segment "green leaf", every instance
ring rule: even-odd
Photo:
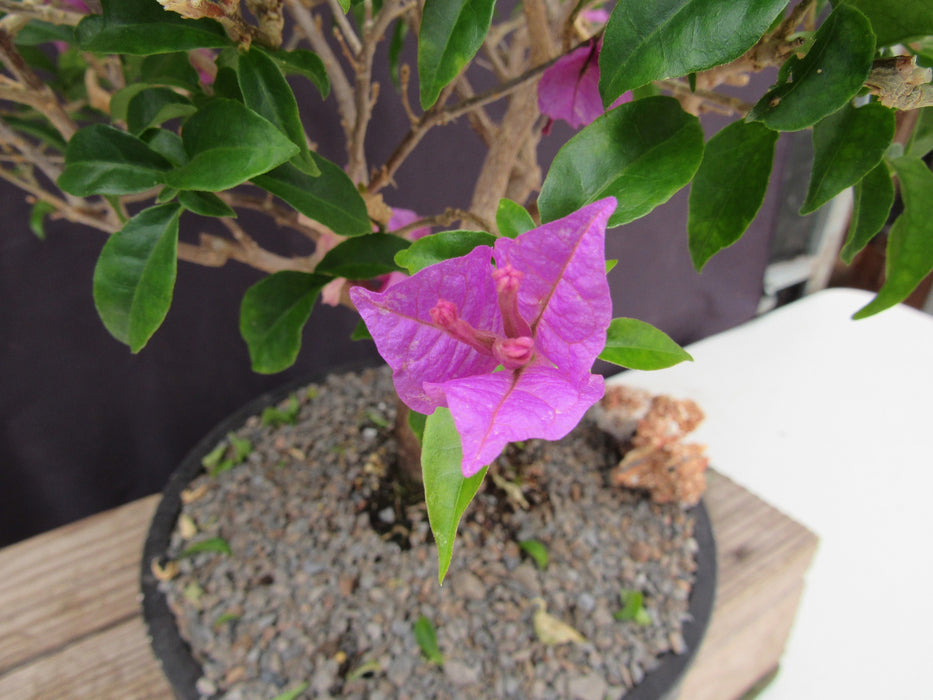
[[[394,261],[396,254],[408,247],[410,242],[394,234],[373,233],[363,236],[354,237],[342,242],[329,251],[317,265],[316,272],[356,280],[365,280],[402,269]]]
[[[620,592],[620,600],[623,606],[622,609],[614,613],[614,619],[621,621],[632,621],[640,625],[646,625],[651,623],[651,618],[644,609],[643,604],[644,596],[642,591],[622,589]]]
[[[742,2],[723,2],[719,0],[659,0],[655,2],[618,2],[608,22],[599,61],[600,69],[599,89],[605,105],[610,105],[624,92],[655,80],[701,71],[736,59],[757,42],[775,18],[788,5],[787,0],[746,0]]]
[[[240,90],[243,96],[246,106],[273,124],[298,147],[299,153],[291,162],[301,171],[313,176],[321,174],[311,158],[303,126],[299,114],[297,101],[292,90],[275,61],[258,48],[253,47],[248,51],[239,55],[237,71]]]
[[[523,233],[535,228],[535,222],[526,209],[519,204],[509,199],[504,198],[499,201],[496,214],[496,225],[501,235],[510,238],[514,238]]]
[[[39,200],[32,208],[29,222],[30,228],[37,238],[44,241],[46,237],[44,226],[45,217],[49,214],[57,210],[52,204],[43,200]]]
[[[214,193],[192,190],[178,191],[177,198],[179,203],[186,209],[199,215],[213,217],[236,217],[236,212]]]
[[[108,125],[96,124],[80,129],[69,141],[65,154],[65,167],[57,182],[64,191],[77,196],[84,197],[94,194],[127,194],[141,192],[162,183],[171,164],[136,137]]]
[[[411,274],[443,260],[464,256],[480,245],[493,246],[495,242],[495,236],[486,232],[457,230],[440,232],[422,238],[415,241],[406,249],[402,250],[395,255],[395,262]]]
[[[206,455],[201,459],[201,463],[204,468],[208,470],[213,470],[219,465],[227,450],[227,443],[223,442],[220,442]]]
[[[520,549],[528,554],[535,562],[539,568],[543,570],[547,567],[549,560],[547,549],[542,543],[536,540],[530,539],[519,542]]]
[[[682,110],[678,101],[670,97],[649,97],[616,107],[580,131],[561,148],[551,166],[541,191],[538,204],[543,223],[556,220],[606,196],[616,196],[618,207],[608,223],[612,227],[640,218],[665,201],[690,181],[702,161],[704,138],[698,119]]]
[[[917,119],[906,148],[906,155],[923,158],[928,153],[933,150],[933,107],[925,107],[917,111]]]
[[[232,45],[222,26],[212,20],[204,19],[193,20],[183,18],[179,14],[165,10],[156,0],[101,0],[102,15],[87,15],[76,27],[75,33],[82,50],[103,53],[142,55],[168,53],[200,48],[218,48]]]
[[[876,102],[856,108],[850,104],[816,124],[813,129],[814,162],[806,198],[800,210],[801,216],[813,212],[845,189],[855,184],[880,162],[894,136],[895,128],[895,116],[894,111]]]
[[[185,97],[167,87],[153,87],[139,92],[130,99],[127,106],[126,119],[129,131],[136,136],[148,128],[158,126],[171,119],[188,116],[196,112],[194,105]]]
[[[95,268],[93,279],[93,296],[97,310],[105,326],[114,337],[128,345],[133,353],[139,352],[163,321],[171,304],[176,275],[179,220],[181,209],[172,203],[145,209],[128,221],[124,228],[111,236],[104,246]]]
[[[701,164],[691,186],[687,227],[690,252],[694,267],[699,271],[714,254],[738,241],[757,214],[764,199],[772,167],[778,133],[758,123],[737,121],[724,128],[707,143]]]
[[[181,138],[177,133],[162,129],[150,129],[140,135],[141,140],[145,142],[150,148],[164,158],[174,166],[179,166],[187,162],[187,158]]]
[[[307,690],[310,685],[310,682],[304,682],[286,691],[273,698],[273,700],[296,700]]]
[[[300,408],[300,404],[296,395],[292,394],[285,403],[284,407],[270,406],[265,407],[261,415],[261,424],[265,426],[278,427],[285,424],[292,425],[296,423]]]
[[[427,415],[415,411],[409,410],[408,413],[408,424],[414,434],[418,440],[420,445],[423,441],[424,431],[427,419]]]
[[[877,39],[878,46],[890,46],[912,38],[933,34],[933,8],[929,0],[845,0],[845,4],[856,8],[865,14],[870,21]],[[832,4],[839,5],[837,0]]]
[[[247,344],[254,372],[268,374],[282,371],[294,364],[300,350],[302,330],[309,317],[320,290],[331,279],[320,275],[291,271],[281,271],[268,276],[248,289],[241,303],[240,320],[240,332]]]
[[[62,41],[70,44],[75,42],[74,27],[64,25],[54,24],[32,18],[15,36],[15,43],[17,47],[30,46],[57,41]]]
[[[138,94],[155,86],[144,82],[137,82],[126,86],[118,90],[112,94],[109,105],[111,119],[115,121],[126,121],[127,117],[128,107],[130,100]]]
[[[817,31],[810,49],[801,60],[795,55],[790,57],[780,71],[778,81],[758,102],[747,117],[749,121],[761,120],[770,128],[780,131],[796,131],[812,125],[843,107],[862,87],[871,69],[875,50],[875,43],[869,22],[859,11],[844,5],[837,8],[824,22]]]
[[[921,158],[903,156],[892,163],[900,183],[900,191],[904,206],[903,212],[893,224],[889,233],[886,251],[886,279],[875,298],[852,317],[858,319],[867,317],[903,301],[913,290],[933,269],[933,199],[930,195],[933,190],[933,174]]]
[[[300,75],[307,78],[316,86],[322,97],[326,98],[330,90],[329,78],[323,62],[317,54],[311,51],[303,49],[294,49],[289,51],[264,49],[279,65],[286,75]]]
[[[895,188],[887,165],[883,160],[854,187],[854,204],[847,239],[841,251],[841,258],[846,264],[850,264],[854,258],[883,227],[887,220],[895,198]]]
[[[190,161],[165,175],[165,182],[174,188],[210,191],[219,191],[231,188],[272,169],[294,156],[300,150],[270,122],[238,102],[225,99],[213,99],[189,118],[182,129],[182,141]]]
[[[653,370],[666,368],[684,361],[693,361],[692,357],[666,334],[648,323],[633,318],[616,318],[611,321],[607,334],[607,345],[598,358],[608,362],[632,369],[645,370]]]
[[[448,408],[438,408],[427,418],[424,429],[422,445],[422,466],[426,505],[430,524],[437,547],[439,562],[439,583],[443,582],[451,562],[454,543],[460,519],[479,488],[488,468],[487,466],[470,478],[464,478],[461,470],[462,460],[461,441]]]
[[[396,20],[391,36],[388,53],[390,77],[396,90],[400,92],[402,88],[400,77],[400,59],[405,40],[408,30],[408,24],[404,19]]]
[[[310,154],[321,173],[317,178],[301,172],[291,164],[286,164],[253,179],[253,183],[280,198],[308,217],[323,224],[339,235],[346,236],[356,236],[372,233],[372,225],[364,202],[357,188],[343,170],[333,163],[313,152]]]
[[[186,558],[198,553],[207,552],[221,553],[227,555],[232,555],[232,551],[227,541],[220,537],[213,537],[192,544],[181,553],[178,558],[181,559]]]
[[[422,108],[426,110],[436,102],[442,89],[455,78],[473,57],[483,42],[490,27],[495,0],[425,0],[418,42],[418,69],[420,85],[420,100]]]
[[[144,83],[156,85],[166,85],[180,87],[190,90],[196,91],[200,89],[200,79],[186,52],[178,52],[165,54],[151,55],[142,59],[139,69],[139,80]]]
[[[425,657],[430,661],[438,665],[443,665],[444,659],[438,645],[435,628],[432,622],[425,615],[420,615],[413,625],[413,632],[417,643]]]
[[[364,322],[360,320],[352,332],[350,337],[352,341],[367,340],[372,340],[372,336]]]

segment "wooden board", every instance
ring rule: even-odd
[[[139,555],[157,498],[153,496],[0,550],[0,697],[5,700],[86,699],[140,700],[173,697],[151,652],[140,615],[138,597]],[[681,690],[682,700],[735,700],[778,664],[803,586],[803,576],[816,548],[816,536],[721,475],[711,473],[706,500],[718,546],[719,584],[711,626]]]

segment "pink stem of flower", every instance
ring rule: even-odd
[[[515,269],[510,263],[504,267],[497,269],[492,273],[495,284],[506,337],[512,338],[531,337],[531,330],[529,324],[521,317],[518,307],[518,289],[523,275],[521,271]]]
[[[441,299],[429,312],[433,322],[454,338],[469,345],[476,350],[486,355],[493,355],[493,348],[496,338],[494,334],[474,329],[468,322],[460,318],[456,305],[449,301]]]

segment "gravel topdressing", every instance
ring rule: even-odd
[[[588,419],[561,442],[530,441],[499,458],[464,517],[445,584],[438,586],[436,553],[423,505],[408,505],[383,477],[394,462],[394,394],[387,370],[336,376],[296,392],[300,407],[295,424],[272,429],[253,416],[234,435],[253,444],[245,462],[213,476],[202,474],[192,483],[166,559],[178,561],[178,575],[159,585],[204,671],[197,688],[203,695],[245,700],[270,699],[307,683],[301,698],[620,698],[654,667],[660,654],[687,650],[681,631],[696,566],[693,514],[676,506],[656,506],[637,494],[606,486],[606,472],[618,462],[618,453]],[[577,630],[585,641],[548,645],[535,633],[535,613],[542,604],[548,614]],[[412,626],[421,615],[434,624],[443,665],[425,659]],[[621,590],[642,592],[648,621],[617,620]],[[206,551],[179,557],[192,544],[222,537],[232,552]],[[545,546],[549,561],[543,570],[518,544],[533,539]],[[490,477],[493,470],[507,481],[520,481],[522,496],[510,495]]]

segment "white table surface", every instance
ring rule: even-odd
[[[760,700],[933,698],[933,413],[933,317],[902,305],[860,322],[849,319],[872,295],[848,288],[821,291],[734,329],[698,342],[687,348],[696,361],[656,372],[624,372],[617,381],[697,401],[708,416],[692,438],[707,445],[712,466],[817,533],[820,541],[778,677],[761,695]]]

